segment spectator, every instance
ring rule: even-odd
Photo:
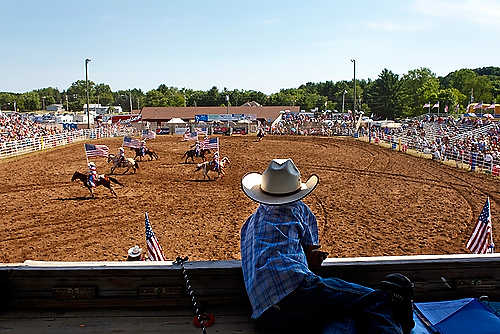
[[[241,245],[242,267],[245,285],[253,310],[252,316],[263,328],[279,331],[312,333],[320,330],[337,333],[409,333],[413,327],[412,298],[413,284],[402,274],[390,274],[382,283],[383,290],[376,290],[336,278],[324,278],[314,273],[327,256],[326,252],[320,251],[316,218],[309,208],[301,200],[315,189],[319,181],[317,175],[312,175],[305,183],[301,182],[299,171],[291,159],[273,159],[263,174],[251,173],[244,176],[241,182],[244,193],[252,200],[261,203],[255,213],[248,218],[241,231]]]
[[[128,254],[127,261],[141,261],[143,260],[142,255],[142,250],[138,245],[134,245],[136,246],[132,247],[128,250]]]

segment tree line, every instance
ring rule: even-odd
[[[443,77],[439,77],[428,68],[413,69],[402,75],[395,74],[390,69],[383,69],[375,80],[367,79],[356,80],[357,109],[373,115],[378,118],[396,118],[416,116],[429,111],[422,106],[427,103],[433,105],[439,101],[439,112],[443,112],[446,105],[451,113],[456,107],[461,113],[471,101],[488,103],[500,101],[500,67],[485,67],[474,69],[461,69],[450,73]],[[253,90],[220,90],[215,86],[207,91],[173,87],[162,84],[157,88],[143,93],[142,89],[120,90],[113,92],[108,84],[89,81],[89,89],[90,103],[98,103],[105,105],[121,106],[124,112],[130,112],[130,101],[134,110],[146,106],[225,106],[228,95],[230,105],[237,106],[249,101],[255,101],[263,105],[277,105],[298,106],[302,109],[335,110],[341,111],[343,104],[345,110],[352,110],[354,106],[354,89],[353,80],[329,81],[315,83],[309,82],[296,88],[282,89],[278,92],[268,95],[262,92]],[[81,111],[86,101],[86,84],[84,80],[78,80],[65,90],[60,91],[56,88],[49,87],[22,93],[0,92],[0,106],[2,110],[13,110],[15,102],[19,111],[36,111],[55,103],[61,103],[71,111]]]

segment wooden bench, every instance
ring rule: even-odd
[[[191,300],[186,295],[180,267],[168,262],[48,262],[27,261],[23,263],[0,265],[1,298],[0,333],[66,333],[79,330],[86,333],[201,333],[192,324],[193,317]],[[492,300],[500,301],[500,256],[494,255],[464,255],[385,257],[327,259],[321,270],[322,276],[332,276],[374,287],[389,272],[402,272],[415,282],[415,301],[444,300],[487,295]],[[250,317],[250,307],[245,293],[240,261],[211,261],[207,262],[187,262],[185,266],[191,278],[192,285],[206,311],[214,313],[216,318],[214,326],[208,329],[208,333],[258,333]]]

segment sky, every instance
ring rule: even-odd
[[[89,80],[110,85],[112,90],[139,88],[145,92],[162,85],[207,90],[214,86],[218,88],[256,90],[269,94],[308,82],[352,80],[354,69],[352,59],[356,59],[356,79],[376,79],[384,67],[401,75],[412,69],[428,67],[440,77],[460,68],[500,66],[500,0],[398,0],[316,1],[276,0],[228,1],[102,0],[98,1],[20,0],[13,1],[1,0],[0,5],[1,21],[0,91],[23,92],[46,87],[54,87],[65,91],[73,82],[85,78],[84,59],[89,58]]]

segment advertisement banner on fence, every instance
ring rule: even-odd
[[[232,114],[219,114],[219,120],[222,121],[229,121],[233,120],[233,118]]]
[[[230,120],[236,121],[243,120],[245,116],[245,114],[232,114],[232,119]]]
[[[177,127],[176,126],[174,134],[175,133],[176,134],[184,135],[189,128],[185,127]]]
[[[205,114],[200,114],[202,115],[195,115],[195,122],[201,122],[199,121],[207,122],[209,119],[209,115]]]
[[[208,121],[219,121],[220,119],[220,115],[218,114],[211,114],[207,115],[208,117]]]
[[[257,120],[257,115],[255,114],[245,114],[244,117],[244,119],[253,121]]]

